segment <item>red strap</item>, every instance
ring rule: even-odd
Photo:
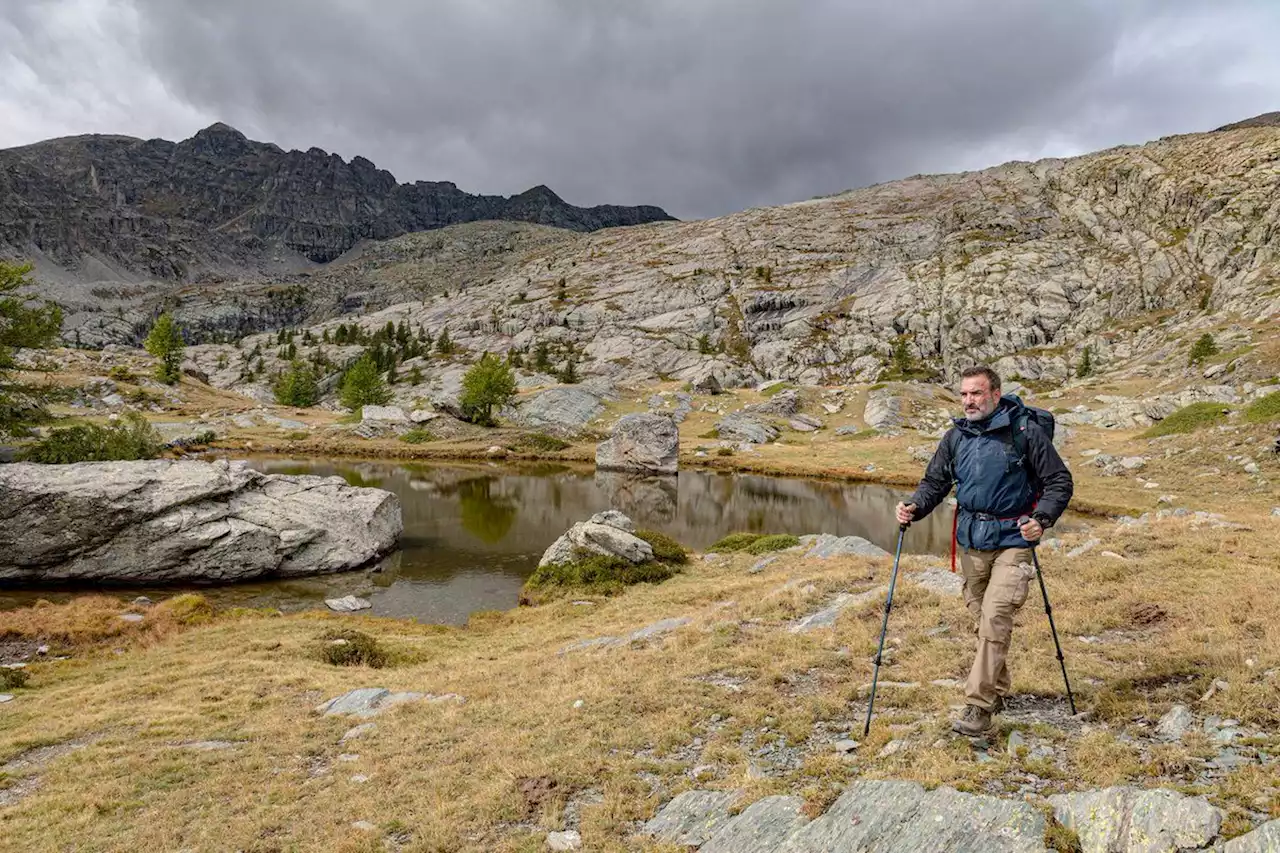
[[[955,574],[956,571],[957,536],[958,524],[958,503],[953,510],[953,526],[950,553],[950,571]]]

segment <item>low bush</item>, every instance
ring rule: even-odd
[[[0,691],[5,691],[22,688],[27,684],[28,674],[24,669],[16,669],[0,668]]]
[[[557,452],[568,448],[572,444],[554,436],[539,432],[521,435],[513,444],[517,449],[522,450],[541,452]]]
[[[134,383],[137,378],[135,373],[127,367],[122,365],[117,365],[110,368],[107,375],[110,379],[121,382]]]
[[[401,441],[412,444],[417,444],[434,441],[436,438],[432,433],[424,429],[418,428],[413,428],[399,438]]]
[[[318,654],[321,660],[334,666],[368,666],[372,668],[381,668],[387,665],[388,655],[376,639],[362,632],[350,629],[325,632],[320,638]]]
[[[1280,392],[1273,392],[1254,401],[1245,409],[1244,416],[1245,420],[1251,423],[1263,423],[1273,420],[1280,419]]]
[[[712,552],[744,552],[757,555],[795,546],[799,544],[798,538],[789,534],[768,534],[740,532],[730,534],[724,537],[711,546],[708,550]]]
[[[156,458],[164,445],[159,435],[142,416],[136,413],[128,413],[119,421],[105,426],[87,423],[52,430],[49,435],[27,449],[21,457],[26,461],[49,464],[66,464],[90,461],[125,461]]]
[[[1228,408],[1220,403],[1204,402],[1189,405],[1174,412],[1148,429],[1141,437],[1152,438],[1167,435],[1186,433],[1225,422]]]
[[[634,534],[639,538],[649,543],[652,548],[655,560],[669,564],[683,564],[688,562],[688,553],[681,544],[669,536],[658,531],[646,529],[640,529]]]
[[[755,555],[781,550],[799,545],[799,540],[796,536],[788,534],[776,534],[763,536],[742,549],[744,552]]]
[[[664,581],[675,575],[678,569],[671,564],[654,561],[636,564],[614,556],[580,553],[573,562],[540,566],[526,582],[520,596],[521,604],[534,604],[563,595],[571,591],[607,595],[617,594],[629,586],[641,583],[656,583]]]

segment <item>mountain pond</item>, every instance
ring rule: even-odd
[[[156,600],[184,591],[198,591],[219,606],[276,607],[286,612],[323,607],[323,599],[355,594],[371,600],[373,615],[415,619],[423,623],[464,624],[471,612],[514,608],[521,587],[549,545],[575,523],[610,507],[624,512],[640,527],[663,531],[692,550],[701,551],[731,532],[859,535],[892,552],[898,535],[892,507],[909,492],[886,486],[689,469],[665,478],[644,478],[560,464],[434,463],[306,459],[248,458],[251,466],[266,473],[339,475],[353,485],[385,488],[401,497],[404,526],[400,547],[371,570],[211,587],[140,587],[95,590],[121,595],[146,595]],[[945,505],[907,531],[903,552],[943,554],[949,550],[952,511]],[[59,587],[47,590],[0,590],[0,610],[44,599],[58,601],[89,590]]]

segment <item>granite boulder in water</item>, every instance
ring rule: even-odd
[[[17,464],[0,466],[0,584],[85,581],[128,584],[144,582],[231,582],[263,577],[287,577],[355,569],[394,549],[402,529],[401,506],[396,495],[379,489],[351,487],[340,477],[271,475],[253,471],[244,462],[167,460],[127,462],[94,462],[65,465]]]

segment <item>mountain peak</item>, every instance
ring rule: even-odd
[[[544,184],[540,184],[512,197],[512,201],[539,201],[556,204],[564,204],[563,200],[557,194]]]

